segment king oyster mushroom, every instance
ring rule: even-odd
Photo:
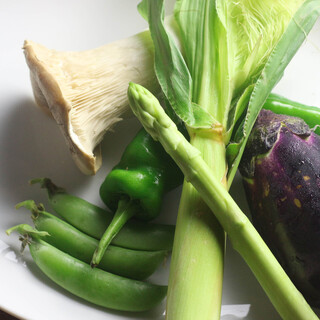
[[[76,164],[84,174],[92,175],[96,173],[102,163],[100,144],[105,132],[121,119],[129,109],[126,92],[130,80],[139,83],[155,93],[159,90],[153,68],[153,47],[149,32],[145,31],[131,37],[111,43],[95,49],[79,52],[66,52],[51,50],[32,41],[25,41],[23,49],[25,54],[26,61],[29,67],[31,82],[36,103],[43,109],[51,114],[60,127]]]

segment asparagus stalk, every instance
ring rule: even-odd
[[[175,125],[165,113],[156,98],[144,88],[130,82],[128,93],[131,109],[145,128],[154,139],[159,141],[178,165],[184,174],[186,180],[190,182],[196,189],[212,211],[228,235],[234,249],[238,251],[251,269],[276,309],[283,319],[307,320],[318,319],[315,314],[302,295],[295,287],[260,236],[248,219],[235,202],[226,189],[212,173],[209,167],[203,159],[200,151],[189,143],[177,129]]]

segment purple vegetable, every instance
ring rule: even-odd
[[[249,138],[243,158],[239,168],[242,175],[252,216],[253,223],[289,276],[312,306],[320,306],[320,137],[311,130],[303,120],[285,115],[278,115],[266,110],[262,110]]]

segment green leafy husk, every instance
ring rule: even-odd
[[[179,49],[172,36],[166,30],[164,22],[164,15],[163,0],[159,1],[153,1],[143,0],[138,7],[139,11],[144,18],[150,22],[149,26],[155,48],[155,70],[157,77],[162,89],[172,108],[181,119],[190,127],[198,127],[209,128],[215,121],[212,116],[192,101],[192,79],[187,66]],[[164,64],[167,68],[163,68]]]
[[[230,186],[236,172],[248,138],[255,121],[260,111],[262,106],[268,97],[273,88],[281,78],[286,67],[301,45],[317,19],[320,13],[320,2],[317,0],[310,0],[304,2],[297,12],[296,12],[283,33],[277,44],[266,59],[266,63],[254,85],[247,108],[247,110],[243,121],[237,129],[236,139],[229,144],[227,148],[227,154],[229,167],[228,176],[228,181]]]

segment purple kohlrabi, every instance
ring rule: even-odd
[[[253,223],[296,286],[303,294],[312,306],[320,306],[320,137],[311,130],[303,120],[288,116],[275,114],[270,111],[262,110],[250,135],[242,161],[239,168],[242,175],[251,212]]]

